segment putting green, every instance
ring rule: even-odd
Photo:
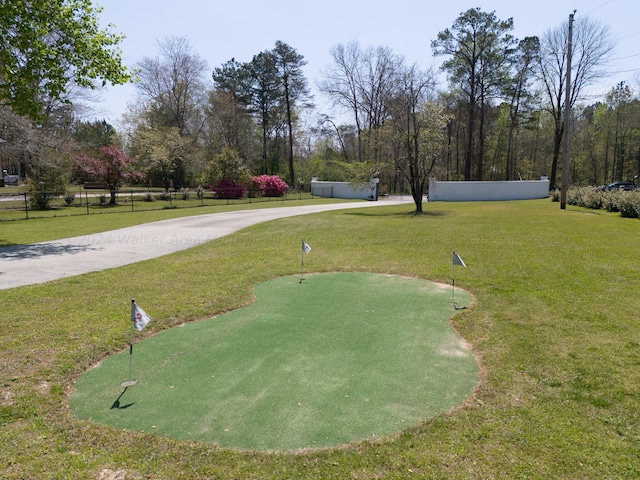
[[[469,397],[478,381],[478,367],[474,357],[448,323],[453,313],[451,287],[413,278],[367,273],[310,274],[301,284],[296,276],[275,278],[255,287],[256,302],[242,309],[168,330],[134,345],[133,370],[137,385],[124,389],[120,384],[128,378],[129,349],[110,357],[81,376],[69,401],[75,417],[126,429],[151,432],[175,438],[203,441],[240,449],[291,450],[332,446],[354,441],[387,436],[451,409]],[[472,299],[469,293],[456,289],[456,305],[468,306]]]

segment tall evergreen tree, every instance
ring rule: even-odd
[[[293,187],[296,183],[294,167],[294,158],[293,149],[294,145],[293,124],[293,115],[295,107],[301,107],[300,102],[309,98],[309,92],[304,74],[302,68],[307,63],[302,56],[294,49],[281,41],[277,41],[275,47],[272,51],[276,63],[276,67],[282,87],[282,94],[285,106],[287,130],[288,130],[288,151],[289,185]]]
[[[449,80],[455,89],[459,88],[465,95],[467,106],[467,134],[464,164],[464,180],[482,179],[482,170],[484,133],[485,107],[505,77],[515,40],[508,32],[513,29],[513,19],[497,20],[495,12],[487,13],[476,7],[461,14],[451,28],[438,33],[437,39],[431,43],[434,55],[445,55],[451,57],[442,64],[442,69],[448,73]],[[477,175],[471,172],[475,162]]]

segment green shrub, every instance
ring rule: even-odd
[[[640,193],[636,192],[624,192],[620,197],[618,203],[618,208],[622,217],[631,218],[638,218],[640,214]]]
[[[619,212],[619,204],[621,199],[621,195],[625,194],[627,192],[613,191],[603,192],[603,208],[610,212]]]
[[[570,205],[574,205],[594,209],[601,209],[603,206],[603,198],[604,192],[590,187],[581,187],[577,188],[572,188],[567,191],[567,201]]]
[[[610,212],[620,212],[621,216],[628,218],[640,218],[640,191],[623,191],[619,190],[611,191],[604,191],[590,187],[578,187],[567,190],[567,204],[593,209],[604,209]],[[559,201],[560,192],[557,190],[552,193],[552,201]]]

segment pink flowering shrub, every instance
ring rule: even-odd
[[[252,183],[256,190],[264,197],[280,197],[285,194],[289,187],[287,183],[282,180],[279,176],[273,175],[252,176]]]
[[[214,198],[219,199],[237,199],[243,197],[246,192],[246,188],[244,186],[238,185],[226,180],[221,180],[215,186],[210,184],[209,188],[213,193]]]

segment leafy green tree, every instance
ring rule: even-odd
[[[227,95],[247,112],[252,115],[261,131],[262,143],[261,161],[258,170],[264,174],[278,174],[280,169],[280,161],[283,151],[281,146],[286,145],[286,153],[290,182],[295,184],[294,149],[295,142],[294,133],[294,126],[300,109],[308,107],[309,92],[302,68],[306,63],[302,55],[285,43],[277,41],[273,50],[267,50],[254,55],[249,63],[240,63],[234,59],[213,70],[213,76],[215,88],[219,100],[222,93]],[[237,120],[239,111],[235,111],[232,119]]]
[[[222,185],[230,187],[237,186],[244,186],[248,184],[250,180],[250,175],[246,168],[242,159],[237,152],[229,148],[224,148],[222,151],[215,155],[209,163],[207,163],[203,177],[203,183],[216,187]]]
[[[139,168],[149,176],[160,180],[164,188],[168,191],[175,176],[176,169],[182,165],[192,150],[192,142],[190,138],[181,136],[178,127],[160,128],[146,128],[140,127],[135,134],[131,151]]]
[[[252,88],[253,81],[249,63],[240,63],[233,58],[219,67],[214,68],[212,75],[216,92],[223,92],[229,95],[240,105],[247,107],[251,104]]]
[[[98,154],[101,147],[111,145],[116,143],[116,129],[104,119],[90,122],[80,121],[74,123],[70,132],[72,137],[81,147]]]
[[[281,92],[275,58],[268,50],[253,56],[251,62],[240,63],[233,59],[221,67],[214,69],[213,76],[216,91],[226,93],[249,113],[254,116],[257,124],[261,131],[261,156],[259,168],[260,173],[278,173],[278,159],[270,161],[270,141],[278,126],[278,122],[281,117],[279,110],[281,106]]]
[[[28,190],[31,207],[38,210],[46,210],[50,208],[51,200],[65,194],[66,190],[66,184],[68,177],[68,170],[62,163],[54,161],[46,161],[42,160],[31,164],[27,178]]]
[[[90,0],[32,0],[28,1],[0,1],[0,98],[18,114],[40,119],[47,114],[44,108],[51,100],[68,101],[67,94],[72,85],[87,88],[94,88],[97,81],[121,84],[130,80],[130,74],[123,65],[118,45],[123,37],[100,27],[98,16],[102,9],[94,6]]]
[[[219,90],[215,90],[210,93],[208,102],[205,108],[205,124],[201,138],[209,157],[227,147],[237,151],[239,155],[247,160],[248,165],[258,165],[260,154],[260,145],[259,132],[254,121],[247,109],[236,100],[232,94]]]

